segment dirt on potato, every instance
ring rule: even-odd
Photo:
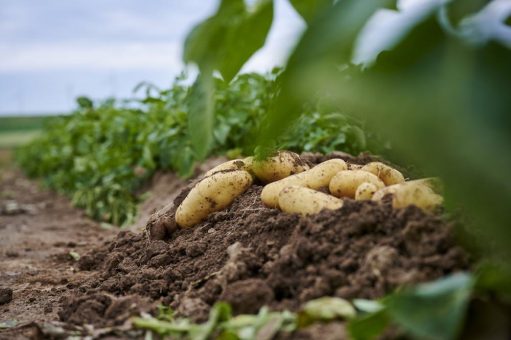
[[[210,306],[221,300],[231,303],[236,313],[254,313],[263,305],[276,309],[297,310],[305,301],[323,296],[337,296],[345,298],[379,298],[400,286],[431,280],[469,267],[469,257],[455,242],[452,231],[453,222],[440,215],[427,214],[412,206],[402,209],[393,209],[390,202],[381,203],[347,200],[342,208],[334,211],[324,211],[314,216],[304,217],[265,207],[260,200],[261,185],[256,183],[225,210],[211,214],[205,221],[190,229],[170,229],[158,237],[166,240],[151,239],[144,233],[121,231],[113,240],[105,242],[80,258],[78,268],[83,272],[92,273],[84,281],[70,288],[60,306],[59,316],[62,321],[77,324],[89,323],[98,326],[120,325],[131,313],[128,307],[138,305],[150,308],[158,303],[169,304],[181,315],[199,321],[206,320]],[[331,156],[307,155],[305,159],[314,164],[329,158],[338,157],[361,165],[375,159],[368,156],[356,158],[338,154]],[[186,194],[186,189],[175,199],[174,206],[178,205]]]

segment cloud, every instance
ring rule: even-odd
[[[131,95],[131,89],[139,81],[155,82],[162,86],[168,86],[174,77],[183,69],[182,56],[183,39],[193,26],[213,13],[218,5],[219,0],[154,0],[143,2],[139,0],[75,0],[71,1],[53,0],[38,1],[30,0],[0,0],[0,112],[64,111],[72,108],[72,96],[78,93],[99,98],[114,95],[122,97]],[[304,22],[294,11],[287,0],[276,0],[276,15],[266,46],[255,54],[241,71],[266,71],[277,65],[282,65],[304,27]]]
[[[180,42],[164,43],[160,42],[150,43],[83,43],[77,44],[71,43],[21,44],[6,46],[0,46],[0,72],[23,72],[47,70],[86,69],[101,70],[146,69],[177,70],[182,68],[181,55],[181,46]]]

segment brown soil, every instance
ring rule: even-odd
[[[42,189],[35,183],[26,179],[19,172],[7,169],[0,173],[0,296],[0,322],[16,323],[22,327],[15,329],[0,330],[0,338],[12,339],[31,333],[34,329],[25,325],[35,322],[41,323],[57,319],[60,301],[70,288],[87,279],[92,273],[77,271],[76,262],[69,254],[71,251],[82,254],[116,233],[101,229],[97,223],[87,218],[81,210],[73,208],[67,200],[56,194]]]
[[[0,182],[0,294],[10,301],[0,304],[0,323],[16,321],[18,326],[0,331],[0,339],[24,338],[28,336],[55,338],[73,334],[87,334],[96,337],[141,338],[143,333],[131,330],[125,320],[139,312],[153,310],[158,303],[169,304],[181,314],[200,321],[206,318],[210,305],[219,300],[229,301],[237,313],[256,312],[263,304],[278,309],[296,310],[304,301],[326,295],[373,298],[379,297],[402,285],[433,279],[468,267],[468,259],[461,249],[455,245],[451,233],[452,223],[440,216],[427,215],[413,207],[396,210],[387,204],[347,201],[342,210],[326,211],[312,217],[300,217],[264,207],[258,199],[262,186],[256,184],[240,197],[226,210],[212,214],[208,219],[193,229],[165,232],[166,240],[151,240],[141,230],[151,212],[163,207],[165,213],[184,198],[187,184],[170,174],[160,174],[154,178],[149,199],[143,205],[140,219],[133,227],[119,233],[102,229],[79,210],[71,207],[69,201],[24,178],[19,172],[7,171]],[[333,328],[343,330],[343,325],[330,324],[299,332],[296,336],[300,338],[314,338],[321,334],[327,337]],[[343,154],[337,156],[362,165],[374,158],[367,156],[356,158]],[[313,164],[332,156],[307,155],[305,159]],[[215,160],[204,165],[202,172],[218,164],[221,160]],[[82,255],[77,262],[69,254],[70,250]]]
[[[109,318],[107,314],[110,304],[109,296],[142,297],[170,305],[183,315],[198,321],[204,320],[211,305],[220,300],[229,301],[236,313],[253,313],[265,304],[272,308],[297,310],[304,301],[323,296],[330,295],[346,298],[378,298],[400,286],[434,279],[468,267],[467,255],[454,243],[451,233],[452,225],[439,215],[426,214],[417,208],[393,209],[389,203],[381,204],[348,200],[340,210],[326,211],[312,217],[303,217],[264,207],[259,198],[263,186],[255,184],[226,210],[211,214],[206,221],[191,229],[166,231],[167,240],[152,240],[140,233],[122,232],[111,242],[107,242],[81,258],[78,265],[81,270],[96,273],[77,288],[62,305],[61,320],[78,324],[86,320],[99,326],[110,326],[121,323],[122,319]],[[174,201],[174,206],[178,205],[186,195],[186,188]],[[100,308],[90,308],[91,303],[97,304]],[[360,164],[371,159],[358,159]],[[172,210],[172,203],[165,208]]]

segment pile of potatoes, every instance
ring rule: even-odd
[[[192,189],[176,210],[175,221],[182,228],[191,227],[207,218],[210,213],[221,210],[229,206],[234,200],[251,186],[255,178],[266,184],[261,193],[262,202],[268,207],[277,208],[285,212],[306,215],[317,213],[324,209],[338,209],[342,207],[344,198],[380,201],[388,194],[392,195],[393,207],[400,208],[413,204],[426,211],[430,211],[442,203],[442,197],[434,192],[430,179],[406,181],[400,171],[380,162],[373,162],[363,165],[349,164],[340,159],[332,159],[321,163],[311,168],[297,154],[287,151],[280,151],[276,155],[260,162],[252,157],[225,162],[207,172],[204,176]]]

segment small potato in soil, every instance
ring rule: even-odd
[[[211,169],[204,174],[204,177],[208,177],[214,174],[215,173],[228,170],[243,170],[250,171],[250,169],[248,165],[245,160],[239,159],[235,159],[223,163]]]
[[[231,204],[234,199],[248,189],[253,180],[249,172],[242,170],[233,170],[235,171],[218,172],[210,176],[203,179],[193,187],[187,196],[177,209],[175,217],[176,222],[180,227],[185,228],[191,227],[205,219],[210,213],[224,209]]]
[[[302,215],[316,214],[325,209],[333,210],[341,208],[343,204],[342,200],[327,194],[307,188],[299,186],[288,186],[280,191],[278,201],[281,210],[288,213],[298,213]]]
[[[392,196],[392,204],[394,208],[403,208],[410,205],[414,205],[426,211],[434,211],[436,207],[442,204],[443,200],[442,196],[434,192],[434,191],[430,185],[430,180],[424,179],[392,185],[379,190],[373,196],[372,200],[377,201],[381,201],[386,195],[391,194]]]
[[[370,162],[362,167],[361,170],[364,170],[374,174],[384,182],[386,186],[397,184],[405,182],[405,179],[401,172],[383,163],[379,162]]]
[[[288,176],[302,172],[309,169],[309,167],[296,153],[287,151],[279,151],[276,155],[264,160],[254,160],[252,166],[252,170],[257,178],[263,182],[266,183],[277,181]]]
[[[345,170],[338,173],[332,178],[329,185],[329,189],[332,194],[337,197],[346,197],[355,198],[357,189],[361,184],[366,183],[371,183],[379,189],[385,187],[384,182],[380,180],[377,176],[369,172],[362,170]]]
[[[298,174],[293,175],[269,184],[265,186],[261,194],[261,199],[266,206],[279,208],[279,194],[283,188],[294,185],[301,186],[316,190],[328,186],[332,177],[336,175],[339,172],[347,169],[347,165],[342,159],[331,159],[315,166],[311,169]]]
[[[371,200],[374,194],[378,189],[378,187],[372,183],[365,182],[361,184],[360,184],[356,191],[355,195],[355,199],[358,200]]]

